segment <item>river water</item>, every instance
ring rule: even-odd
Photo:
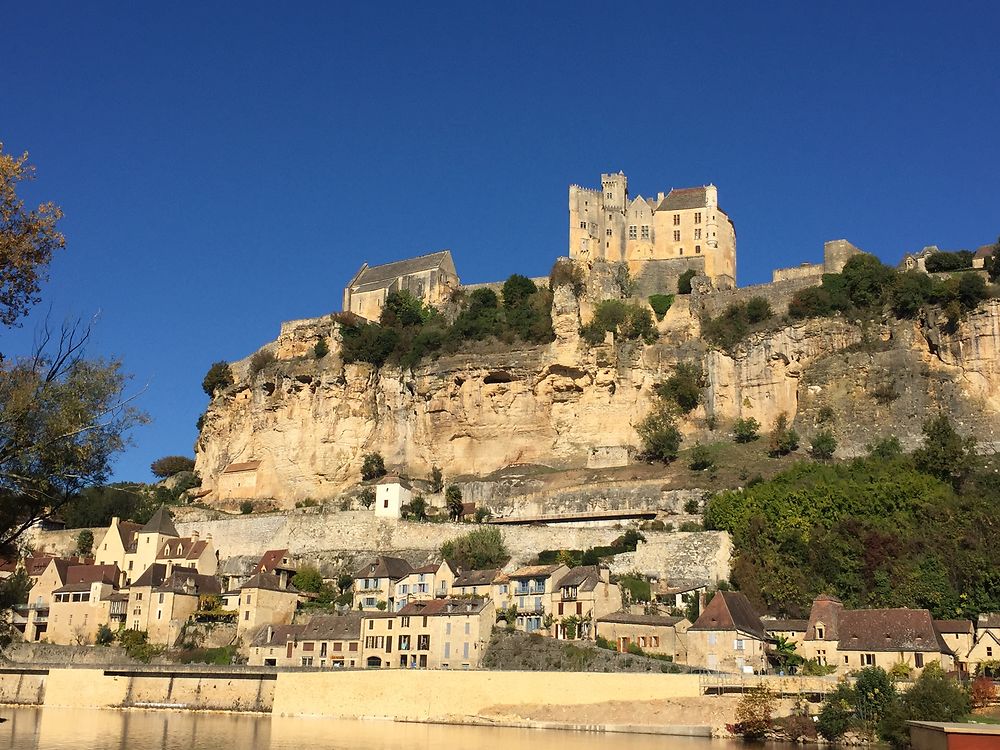
[[[584,733],[563,731],[393,723],[377,721],[348,721],[211,713],[130,710],[126,711],[43,708],[1,708],[0,747],[18,750],[425,750],[496,750],[501,747],[522,750],[729,750],[746,747],[738,742],[654,735]]]

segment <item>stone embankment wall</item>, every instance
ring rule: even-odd
[[[177,523],[178,532],[185,536],[197,530],[203,538],[210,534],[222,560],[237,555],[259,555],[266,549],[288,548],[303,560],[312,560],[330,568],[359,565],[376,554],[382,553],[403,556],[414,563],[435,559],[443,543],[476,528],[467,524],[441,523],[416,523],[378,519],[369,511],[333,511],[239,516],[228,519]],[[647,541],[629,562],[628,570],[637,565],[659,577],[710,580],[728,579],[731,543],[727,532],[643,532]],[[501,528],[506,544],[513,557],[512,565],[527,563],[543,549],[583,549],[610,544],[623,530],[612,528],[582,528],[558,526],[511,526]],[[63,552],[73,547],[79,530],[54,532],[36,532],[30,542],[35,548],[55,552]]]

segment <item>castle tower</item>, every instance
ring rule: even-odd
[[[625,217],[628,204],[627,177],[621,172],[616,174],[602,174],[603,211],[599,225],[601,229],[597,242],[601,257],[610,262],[617,262],[625,259],[626,240],[625,231]]]
[[[621,172],[614,174],[601,174],[602,187],[604,192],[604,210],[609,211],[623,212],[627,206],[628,191],[627,186],[627,177]]]

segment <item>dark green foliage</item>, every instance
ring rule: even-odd
[[[430,480],[431,484],[431,492],[435,494],[442,491],[444,487],[443,476],[442,470],[437,466],[433,466],[431,472],[431,476]]]
[[[849,258],[840,274],[848,299],[855,308],[868,308],[881,304],[894,281],[895,273],[891,267],[885,265],[874,255],[863,253]]]
[[[1000,237],[994,245],[992,253],[984,260],[984,268],[988,273],[989,277],[992,282],[996,282],[1000,277]]]
[[[266,349],[257,352],[251,357],[248,368],[248,379],[252,380],[262,371],[276,361],[276,357],[271,350]]]
[[[754,297],[745,303],[732,303],[717,317],[708,319],[703,325],[703,335],[705,339],[719,347],[727,350],[731,350],[750,333],[753,327],[770,320],[773,316],[773,312],[767,300],[761,297]]]
[[[614,283],[621,297],[628,298],[632,296],[636,287],[631,277],[628,264],[623,262],[616,265],[614,273]]]
[[[618,577],[618,584],[623,592],[627,592],[632,602],[650,602],[652,598],[651,593],[651,587],[649,581],[644,577],[636,573],[631,573]]]
[[[669,309],[672,305],[676,295],[668,294],[655,294],[648,297],[650,305],[653,310],[657,320],[662,320]]]
[[[107,526],[113,517],[144,524],[148,521],[157,507],[153,498],[143,485],[116,484],[88,488],[72,499],[61,511],[68,528],[98,527]]]
[[[943,413],[926,421],[923,427],[924,443],[913,455],[914,464],[918,470],[952,484],[955,489],[959,490],[977,466],[977,458],[975,450],[975,439],[971,437],[963,438],[955,430],[947,416]]]
[[[451,519],[457,521],[461,519],[464,510],[462,490],[456,485],[449,485],[445,492],[446,506]]]
[[[298,569],[292,580],[293,585],[300,590],[308,592],[317,593],[321,590],[324,582],[323,577],[319,570],[313,566],[305,565]]]
[[[181,472],[193,472],[195,467],[195,463],[193,459],[185,456],[166,456],[156,460],[150,465],[150,469],[154,476],[161,478],[165,478],[170,477]]]
[[[833,692],[827,696],[818,715],[817,728],[820,734],[829,741],[838,741],[851,727],[854,720],[856,697],[856,693],[853,687],[847,683],[840,683]]]
[[[969,695],[956,681],[945,674],[937,664],[929,664],[914,684],[887,707],[878,726],[878,736],[895,748],[909,748],[909,730],[907,722],[913,720],[940,722],[955,722],[963,720],[970,711]]]
[[[924,265],[927,273],[948,272],[966,269],[971,269],[973,264],[973,253],[969,251],[964,250],[956,252],[939,252],[929,255],[925,260]]]
[[[538,555],[538,564],[552,564],[556,562],[562,557],[568,555],[573,565],[590,564],[597,564],[601,558],[635,551],[639,541],[645,541],[645,537],[639,532],[633,529],[629,529],[616,539],[609,545],[594,547],[585,551],[579,550],[542,550]],[[590,559],[594,562],[585,562]]]
[[[855,709],[860,719],[869,726],[873,727],[878,725],[890,704],[896,699],[896,692],[894,683],[884,669],[875,666],[863,668],[857,673],[854,686],[855,700]]]
[[[196,423],[196,429],[199,433],[203,430],[205,422],[205,414],[203,413],[197,418]]]
[[[782,413],[778,417],[769,435],[769,454],[774,457],[786,455],[798,449],[799,445],[799,437],[797,432],[788,426],[788,419],[786,414]]]
[[[697,275],[697,271],[693,269],[688,269],[679,276],[677,284],[677,292],[682,295],[691,294],[692,290],[692,279]]]
[[[685,513],[692,515],[697,513],[699,508],[699,504],[698,500],[692,498],[685,502],[684,509]]]
[[[510,557],[500,530],[494,526],[484,526],[477,528],[442,545],[441,552],[442,557],[456,564],[464,570],[484,569],[504,566]]]
[[[581,335],[588,343],[599,344],[604,342],[606,332],[613,332],[618,337],[630,340],[642,338],[647,343],[652,343],[658,335],[649,309],[614,299],[601,301],[596,307],[592,321],[581,329]]]
[[[572,286],[575,296],[580,297],[584,292],[586,287],[584,274],[582,268],[570,259],[562,258],[555,262],[550,272],[550,279],[549,286],[553,291],[562,286],[567,285]]]
[[[119,642],[131,659],[145,663],[149,663],[151,659],[164,653],[164,647],[148,643],[148,634],[144,631],[130,629],[119,632],[118,637]]]
[[[965,311],[972,310],[982,301],[989,297],[989,291],[983,278],[977,273],[963,273],[951,279],[945,281],[945,294],[949,296],[952,294],[951,290],[954,283],[954,297]]]
[[[867,453],[869,458],[885,461],[894,459],[903,455],[902,445],[896,436],[889,436],[880,439],[866,446]]]
[[[906,319],[914,318],[924,305],[934,296],[934,281],[930,276],[917,270],[909,270],[898,275],[890,293],[890,302],[893,312],[897,318]]]
[[[676,459],[682,438],[674,417],[669,409],[661,405],[655,408],[650,414],[637,425],[636,429],[643,443],[643,453],[646,459],[668,463]]]
[[[422,325],[431,315],[430,309],[419,299],[406,290],[389,292],[381,313],[379,323],[384,327],[403,328]]]
[[[406,520],[419,521],[427,520],[427,506],[425,498],[420,495],[416,495],[409,504],[402,505],[401,512]]]
[[[203,381],[202,387],[205,393],[212,398],[218,390],[224,389],[234,384],[234,380],[231,369],[228,363],[224,361],[220,361],[213,364],[208,371]]]
[[[736,443],[748,443],[758,439],[760,426],[757,420],[752,417],[738,419],[734,425],[733,429],[734,439]]]
[[[657,395],[662,399],[670,401],[676,404],[681,414],[687,414],[698,406],[701,400],[701,391],[704,386],[704,375],[700,363],[696,362],[682,362],[677,365],[669,378],[663,383],[656,386]]]
[[[695,471],[703,471],[712,468],[715,464],[713,451],[707,446],[697,442],[691,453],[690,468]]]
[[[253,501],[249,500],[241,501],[239,508],[241,514],[246,515],[252,514],[254,510],[254,505]]]
[[[384,327],[374,323],[363,323],[356,325],[342,327],[342,355],[345,363],[359,362],[368,362],[379,368],[386,362],[395,349],[400,337],[399,333],[396,329]]]
[[[114,640],[115,634],[108,625],[102,623],[98,628],[95,637],[95,644],[99,646],[109,646]]]
[[[371,508],[374,504],[376,497],[375,489],[372,487],[365,487],[359,492],[358,499],[359,503],[365,508],[367,509]]]
[[[317,359],[323,359],[329,352],[329,347],[325,337],[320,337],[317,341],[313,348],[314,357]]]
[[[380,478],[387,474],[384,459],[380,453],[376,452],[371,452],[364,455],[361,470],[361,476],[363,481],[368,481]]]
[[[525,276],[518,274],[514,274],[507,279],[502,288],[502,296],[504,308],[508,310],[514,309],[525,304],[530,297],[537,292],[537,288],[534,282]]]
[[[817,433],[812,440],[809,452],[812,457],[819,460],[827,460],[832,458],[837,446],[837,441],[831,430],[824,430]]]
[[[774,314],[770,304],[765,298],[758,296],[754,296],[745,304],[745,313],[747,320],[750,324],[755,324],[771,319]]]
[[[795,293],[789,304],[789,315],[793,318],[800,319],[814,317],[824,317],[830,315],[834,310],[829,292],[821,286],[803,289]]]
[[[88,529],[84,529],[77,534],[76,545],[76,553],[83,556],[89,556],[93,550],[94,536],[92,532]]]

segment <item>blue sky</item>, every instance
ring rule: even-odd
[[[141,4],[21,2],[0,9],[5,38],[0,135],[8,152],[30,151],[39,176],[25,197],[56,200],[64,209],[68,249],[53,262],[43,304],[21,330],[4,332],[0,351],[25,351],[43,311],[55,318],[100,314],[91,355],[122,357],[153,423],[135,432],[135,445],[116,463],[117,478],[146,480],[150,461],[164,454],[192,454],[196,419],[208,403],[199,383],[212,361],[241,358],[275,336],[281,321],[337,311],[343,286],[363,260],[376,263],[449,247],[465,282],[501,279],[515,272],[543,276],[567,246],[567,184],[598,185],[601,171],[626,171],[632,195],[712,182],[737,227],[739,284],[766,281],[771,268],[820,258],[823,240],[843,237],[895,264],[902,253],[935,243],[944,248],[976,247],[1000,235],[1000,11],[995,3],[663,3],[343,4],[205,3]]]

